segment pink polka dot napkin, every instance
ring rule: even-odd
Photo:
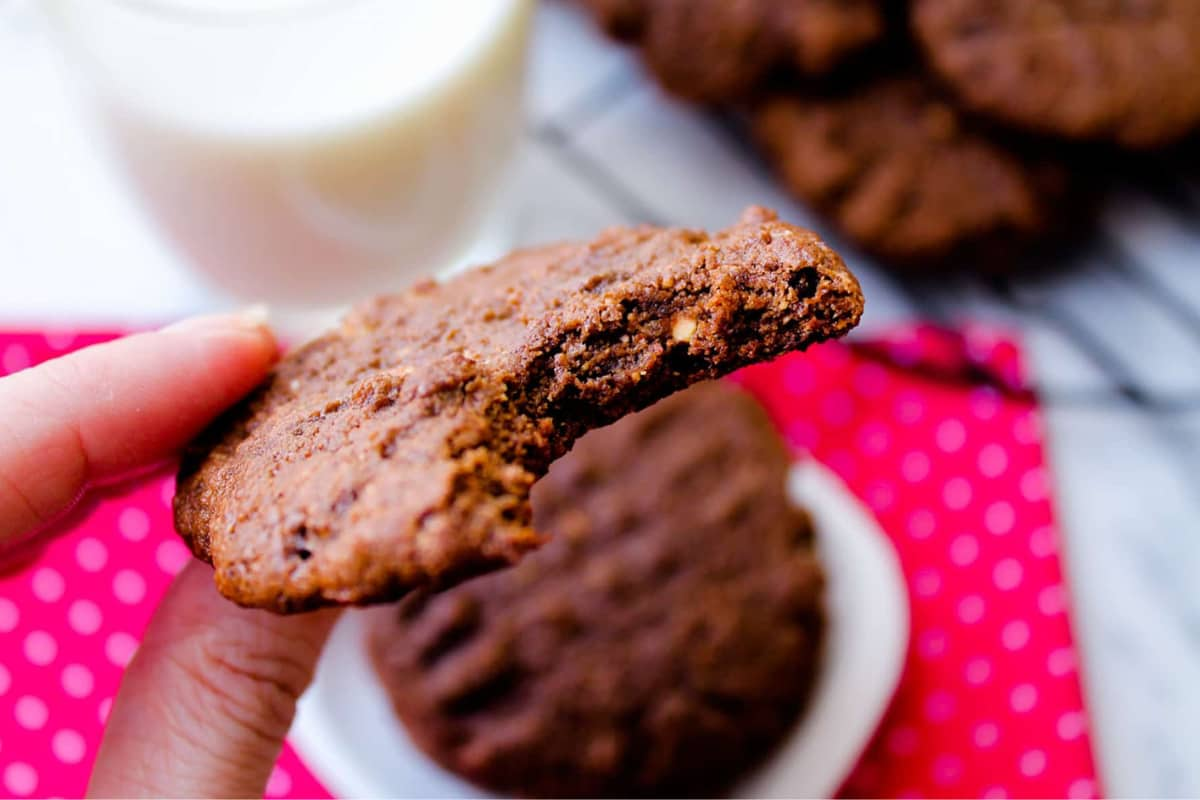
[[[1036,403],[1020,382],[1020,356],[1014,343],[976,330],[961,335],[915,328],[890,339],[853,346],[830,344],[740,373],[737,379],[760,398],[795,449],[825,462],[871,507],[896,546],[909,582],[913,630],[905,675],[890,711],[842,793],[852,796],[1093,797],[1099,792],[1078,676]],[[0,577],[0,796],[78,796],[83,792],[112,697],[158,599],[190,554],[171,530],[171,476],[145,478],[123,496],[103,500],[73,532],[49,546],[38,561],[18,574]],[[12,372],[113,334],[0,333],[0,374]],[[268,797],[330,797],[287,747],[266,787]]]

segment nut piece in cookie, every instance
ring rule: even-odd
[[[831,96],[780,95],[767,100],[754,111],[754,136],[791,191],[823,212],[866,249],[896,263],[911,266],[938,264],[950,258],[1042,235],[1053,228],[1055,203],[1067,192],[1067,173],[1056,165],[1032,159],[1004,147],[968,123],[920,77],[886,78],[850,94]]]
[[[550,541],[516,565],[435,595],[416,594],[373,621],[372,654],[379,675],[414,740],[439,763],[492,791],[519,796],[714,796],[756,764],[790,729],[812,685],[823,631],[823,582],[808,516],[790,506],[785,490],[788,457],[764,413],[752,399],[727,384],[701,384],[583,438],[533,489],[534,524]]]
[[[414,587],[453,581],[515,560],[540,542],[530,523],[529,488],[577,438],[689,385],[848,332],[862,314],[862,291],[839,257],[811,232],[780,222],[771,212],[751,208],[737,224],[711,235],[692,230],[644,227],[609,230],[590,243],[554,245],[519,251],[490,266],[366,303],[348,316],[340,327],[287,355],[261,387],[199,438],[184,456],[175,501],[176,526],[197,556],[214,564],[218,590],[239,603],[287,612],[328,605],[394,600]]]
[[[747,99],[776,68],[791,69],[809,76],[828,73],[850,55],[883,37],[885,24],[879,0],[584,0],[601,25],[614,36],[639,43],[647,66],[664,87],[681,97],[705,103],[735,102]]]
[[[971,109],[1032,130],[1069,137],[1105,140],[1137,148],[1159,146],[1181,138],[1200,123],[1200,2],[1191,0],[913,0],[912,24],[931,65]]]

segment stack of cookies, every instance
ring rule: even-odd
[[[1073,200],[1086,170],[1074,156],[1085,143],[1089,151],[1158,149],[1179,141],[1200,125],[1200,3],[1195,0],[583,0],[607,32],[638,47],[649,70],[672,93],[695,102],[745,111],[756,141],[790,190],[819,210],[860,245],[896,265],[929,266],[1001,253],[1058,232],[1080,205]]]

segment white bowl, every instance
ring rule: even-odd
[[[902,572],[890,542],[870,514],[835,475],[815,462],[807,461],[794,466],[788,485],[795,499],[812,513],[828,578],[828,634],[816,684],[808,707],[794,730],[766,763],[735,788],[738,796],[767,797],[830,797],[846,778],[878,724],[895,689],[902,670],[909,633],[908,601]],[[437,766],[413,745],[395,716],[365,654],[366,615],[389,612],[388,608],[348,611],[335,629],[319,665],[314,683],[302,699],[290,738],[305,762],[330,791],[341,797],[483,797],[490,796]]]

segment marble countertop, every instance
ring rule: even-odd
[[[930,286],[900,281],[830,233],[861,278],[869,301],[864,331],[915,317],[986,319],[1020,329],[1033,355],[1036,379],[1044,399],[1076,618],[1103,779],[1110,795],[1199,796],[1200,787],[1200,517],[1200,186],[1166,173],[1151,184],[1119,184],[1093,243],[1068,257],[1071,263],[1043,278],[981,283],[969,277]],[[547,3],[537,16],[526,132],[509,199],[519,243],[588,235],[604,225],[647,220],[720,227],[751,202],[774,206],[787,218],[822,229],[824,224],[781,192],[729,125],[663,96],[644,76],[630,54],[600,38],[572,9]],[[216,308],[223,302],[200,283],[149,226],[94,141],[62,77],[41,20],[20,0],[0,0],[0,167],[0,326],[47,322],[144,325]]]

